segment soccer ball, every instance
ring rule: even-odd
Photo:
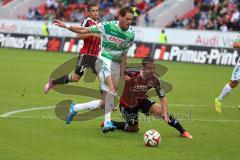
[[[144,137],[144,144],[147,146],[153,147],[158,146],[158,145],[161,141],[161,137],[159,132],[153,129],[150,130],[147,130],[149,131],[145,132]]]

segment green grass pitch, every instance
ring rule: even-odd
[[[223,102],[223,113],[219,114],[215,113],[213,107],[213,100],[220,92],[231,76],[233,67],[228,67],[208,65],[189,64],[170,62],[157,62],[166,66],[169,71],[161,78],[171,83],[175,88],[167,95],[169,100],[169,111],[175,114],[180,120],[182,124],[193,136],[192,140],[180,138],[177,131],[159,120],[140,120],[140,131],[134,134],[118,131],[104,135],[100,130],[99,123],[103,120],[103,116],[89,121],[74,122],[70,125],[65,125],[64,122],[55,117],[54,108],[14,113],[7,117],[0,117],[0,160],[57,160],[61,159],[82,160],[137,160],[158,159],[171,160],[175,159],[180,160],[202,160],[239,159],[240,155],[239,149],[240,143],[239,137],[240,125],[240,110],[236,107],[240,105],[240,91],[238,86]],[[57,67],[74,56],[73,54],[51,53],[47,52],[11,49],[6,49],[0,48],[0,115],[10,112],[39,107],[53,106],[63,99],[72,99],[79,102],[85,102],[93,99],[92,98],[79,96],[66,95],[51,91],[48,95],[44,95],[43,91],[43,87],[52,71]],[[153,148],[143,146],[143,133],[149,129],[155,129],[160,132],[162,139],[160,146]],[[95,87],[99,86],[97,81],[93,84],[87,84],[82,81],[76,85],[86,85]],[[119,118],[119,111],[113,113],[113,119]],[[140,62],[136,59],[130,59],[129,61]]]

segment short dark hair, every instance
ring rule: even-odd
[[[127,14],[125,13],[130,13],[134,14],[134,12],[132,8],[133,7],[126,6],[128,7],[124,7],[120,9],[119,14],[120,15],[123,17]]]
[[[96,3],[89,3],[87,6],[87,11],[89,12],[90,11],[92,7],[98,6],[98,4]]]
[[[148,64],[150,62],[154,62],[154,59],[151,57],[144,57],[142,60],[142,64],[145,68],[146,64]]]

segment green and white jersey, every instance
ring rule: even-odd
[[[102,34],[101,39],[101,50],[99,54],[99,58],[104,57],[114,62],[119,63],[121,62],[121,56],[123,53],[127,53],[132,44],[133,40],[134,40],[135,34],[131,26],[129,29],[125,31],[122,30],[119,26],[119,21],[110,21],[108,22],[103,22],[96,25],[90,27],[91,32],[94,33]]]

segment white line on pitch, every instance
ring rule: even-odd
[[[45,106],[41,107],[37,107],[26,109],[17,110],[5,113],[0,115],[0,117],[7,117],[18,113],[31,111],[38,110],[50,109],[56,107],[54,106]]]
[[[0,119],[2,117],[6,117],[19,113],[33,111],[38,110],[51,109],[55,107],[56,106],[44,106],[42,107],[37,107],[25,109],[17,110],[9,112],[7,112],[5,113],[0,115]],[[193,104],[169,104],[169,106],[184,107],[214,107],[210,105],[209,105]],[[237,108],[237,106],[225,106],[222,108]]]
[[[21,116],[15,116],[17,115],[13,116],[15,115],[11,116],[7,116],[3,117],[4,116],[0,117],[1,118],[16,118],[31,119],[59,119],[55,116],[39,116],[41,115],[37,116],[25,116],[27,115],[23,116],[25,115]]]

